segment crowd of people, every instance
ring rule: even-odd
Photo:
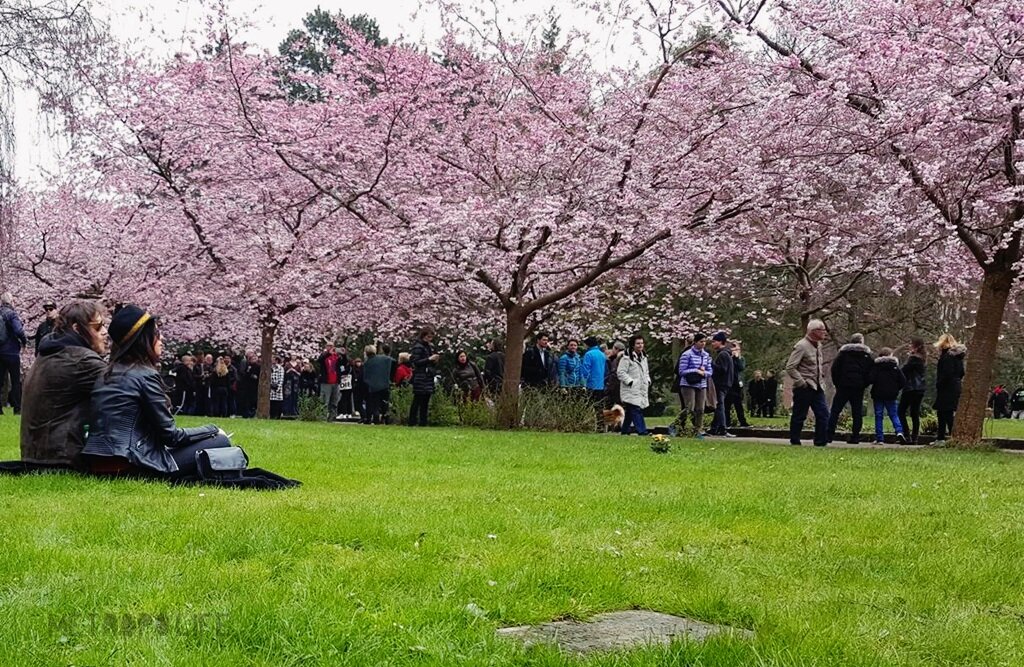
[[[830,378],[835,391],[830,407],[826,397],[822,345],[828,334],[821,320],[811,320],[804,338],[797,342],[783,372],[792,385],[791,442],[797,445],[809,411],[815,416],[814,444],[821,446],[834,440],[842,411],[848,407],[853,421],[849,443],[859,443],[863,428],[865,395],[869,388],[875,416],[874,441],[884,440],[884,419],[887,415],[898,441],[917,443],[925,389],[926,349],[922,339],[911,339],[902,364],[889,347],[874,355],[860,334],[854,334],[831,363]],[[366,345],[357,356],[341,345],[328,344],[317,359],[275,356],[270,374],[271,417],[297,417],[302,397],[321,402],[327,420],[357,420],[372,424],[390,423],[391,389],[410,386],[412,397],[407,423],[417,427],[427,425],[431,397],[442,383],[440,353],[434,348],[435,329],[422,327],[408,351],[393,357],[388,345]],[[556,388],[590,398],[600,427],[603,412],[621,405],[621,434],[647,434],[644,412],[650,403],[651,377],[643,336],[636,335],[627,340],[569,339],[560,354],[553,349],[550,336],[541,332],[522,353],[521,387]],[[754,370],[749,386],[743,386],[746,366],[740,343],[721,331],[709,337],[697,332],[679,357],[673,384],[678,390],[680,413],[672,429],[704,436],[731,437],[731,425],[747,426],[746,410],[759,417],[774,417],[780,385],[773,371]],[[241,355],[182,354],[161,380],[170,391],[170,413],[216,417],[255,417],[261,368],[258,356],[251,351]],[[481,368],[468,350],[457,350],[450,363],[449,383],[467,402],[497,398],[504,387],[505,355],[500,340],[490,340]],[[938,418],[938,440],[951,433],[964,370],[965,348],[946,333],[935,344],[938,353],[935,408]],[[8,399],[16,414],[21,408],[21,349],[28,343],[24,327],[13,308],[10,294],[0,296],[0,370],[9,380]],[[69,335],[69,324],[61,319],[54,303],[44,305],[45,317],[34,335],[37,358],[52,353],[52,342]],[[999,385],[989,399],[995,416],[1024,417],[1024,387],[1011,394]],[[69,317],[79,315],[84,302],[73,302]],[[704,430],[705,412],[713,413],[709,429]]]

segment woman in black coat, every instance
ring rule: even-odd
[[[434,391],[434,380],[436,373],[436,365],[441,357],[435,352],[432,343],[435,336],[435,330],[430,325],[421,329],[410,353],[410,359],[413,370],[412,380],[413,398],[408,421],[408,426],[427,426],[429,405],[430,399]]]
[[[906,379],[906,385],[901,394],[898,409],[899,418],[905,433],[910,431],[910,444],[917,444],[920,428],[921,407],[925,392],[926,384],[926,353],[924,340],[916,337],[911,340],[909,356],[902,367],[902,371]],[[906,421],[909,413],[911,422]],[[907,428],[912,423],[912,428]]]
[[[960,344],[950,334],[943,334],[934,345],[941,353],[937,364],[936,387],[936,396],[934,404],[938,420],[937,441],[944,441],[947,434],[952,434],[955,413],[960,399],[965,368],[964,360],[966,352],[966,347]]]

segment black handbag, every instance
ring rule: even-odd
[[[687,384],[692,385],[696,385],[700,383],[704,376],[694,370],[689,372],[685,373],[683,377]]]
[[[203,480],[222,480],[241,479],[248,465],[248,458],[243,449],[235,446],[200,450],[195,453],[198,473]]]

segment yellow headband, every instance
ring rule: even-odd
[[[152,317],[148,312],[143,314],[127,333],[119,342],[120,345],[125,345],[127,341],[141,329],[146,323],[152,319]]]

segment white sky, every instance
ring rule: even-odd
[[[423,6],[421,0],[222,0],[231,16],[247,18],[254,28],[242,34],[243,41],[274,52],[289,30],[300,27],[304,16],[319,6],[328,11],[354,15],[365,13],[375,18],[380,26],[382,35],[392,41],[398,40],[427,45],[433,45],[443,34],[437,13]],[[204,30],[204,18],[211,3],[198,0],[94,0],[94,15],[110,25],[116,38],[134,42],[156,54],[188,49],[188,33]],[[20,180],[33,181],[40,179],[44,171],[54,169],[66,147],[59,137],[53,137],[30,94],[15,94],[16,142],[15,174]],[[552,6],[559,15],[563,39],[572,28],[591,32],[597,28],[593,18],[573,8],[572,3],[562,0],[476,0],[476,6],[491,12],[494,1],[500,4],[502,16],[512,18],[544,13]],[[599,65],[619,64],[626,53],[635,58],[640,54],[635,45],[624,43],[618,50],[608,44],[594,55]]]

